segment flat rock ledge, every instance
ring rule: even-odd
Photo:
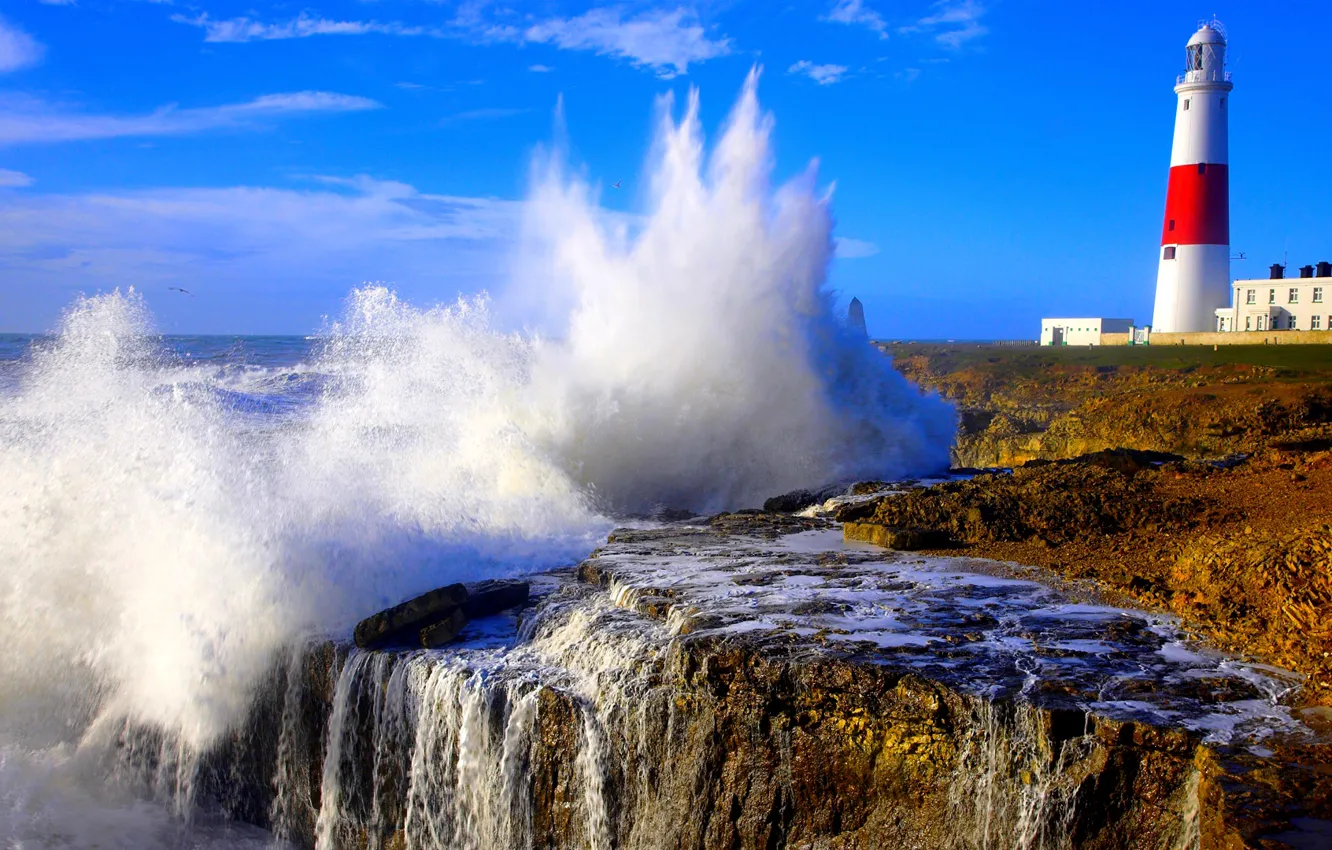
[[[524,680],[529,691],[501,691],[484,722],[490,736],[504,737],[510,702],[529,692],[537,698],[521,785],[526,839],[513,846],[720,850],[1035,847],[1147,850],[1321,847],[1332,823],[1332,773],[1318,744],[1265,742],[1278,752],[1204,743],[1202,733],[1087,707],[1092,681],[1076,646],[1101,634],[1125,647],[1107,662],[1132,666],[1135,647],[1158,640],[1133,617],[1112,617],[1087,625],[1086,636],[1033,634],[1032,640],[1048,644],[1051,666],[1067,672],[1033,686],[1013,657],[975,651],[1001,623],[976,610],[975,600],[1040,590],[923,575],[920,556],[819,548],[839,529],[823,521],[752,512],[656,529],[622,529],[577,568],[532,579],[542,590],[523,613],[523,635],[566,617],[601,612],[593,649],[628,659],[632,683],[604,706],[554,680]],[[352,650],[345,642],[322,642],[310,645],[299,662],[277,668],[247,724],[211,755],[199,784],[200,799],[215,798],[230,816],[269,827],[280,809],[284,841],[313,847],[330,719]],[[343,845],[349,847],[403,847],[412,747],[345,754],[359,784],[343,788]],[[405,664],[481,665],[488,652],[462,644],[435,652],[375,652],[361,697],[350,700],[361,741],[381,740],[375,701]],[[838,626],[848,615],[846,590],[879,592],[872,605],[930,643],[897,643]],[[606,812],[588,817],[585,740],[589,715],[601,725]],[[1180,700],[1253,699],[1243,681],[1193,679],[1177,684]],[[286,790],[275,802],[279,761]],[[990,693],[977,692],[976,682],[994,682]]]

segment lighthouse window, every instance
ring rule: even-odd
[[[1183,110],[1187,112],[1190,108],[1190,99],[1185,99],[1183,102]]]
[[[1173,220],[1169,220],[1168,227],[1168,231],[1174,231],[1176,224],[1175,220],[1171,219]]]
[[[1246,304],[1256,304],[1256,291],[1252,289],[1248,289],[1246,295]]]
[[[1206,174],[1206,163],[1199,163],[1197,167],[1197,174]]]
[[[1168,246],[1164,248],[1163,255],[1163,259],[1168,260],[1173,260],[1176,256],[1176,248],[1173,246]]]

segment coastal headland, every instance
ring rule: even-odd
[[[1332,703],[1332,346],[1196,348],[1009,349],[986,346],[892,346],[896,367],[922,386],[954,399],[963,414],[953,458],[959,467],[1010,467],[1013,474],[989,473],[858,506],[856,519],[887,526],[921,526],[943,530],[970,554],[1044,567],[1070,579],[1086,579],[1138,606],[1171,612],[1225,649],[1247,653],[1306,675],[1301,699],[1315,706]],[[869,536],[874,530],[852,525],[848,537]]]

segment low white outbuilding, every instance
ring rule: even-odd
[[[1042,318],[1040,344],[1044,346],[1049,345],[1100,345],[1102,334],[1117,333],[1129,333],[1133,326],[1133,319],[1101,318]]]

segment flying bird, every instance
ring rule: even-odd
[[[621,187],[621,181],[617,181],[609,188],[616,189],[620,189]]]
[[[194,297],[193,293],[185,289],[178,287],[168,287],[169,291],[174,291]]]

